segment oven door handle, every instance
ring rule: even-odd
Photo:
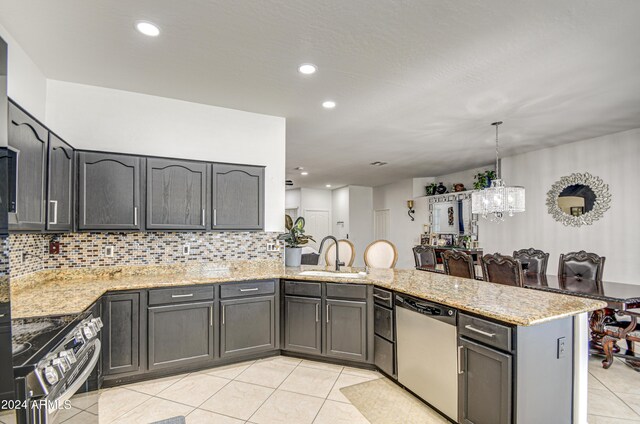
[[[88,361],[85,368],[75,381],[59,396],[55,399],[53,403],[57,405],[61,405],[72,397],[82,386],[86,381],[89,375],[93,370],[98,361],[100,355],[101,347],[101,343],[99,339],[94,339],[92,342],[95,347],[94,352],[92,356]]]

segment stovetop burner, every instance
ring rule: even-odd
[[[20,366],[26,363],[34,360],[33,356],[52,340],[70,323],[78,317],[74,315],[18,319],[12,320],[12,353],[14,366]]]
[[[12,355],[17,355],[25,351],[31,347],[31,343],[12,343]]]

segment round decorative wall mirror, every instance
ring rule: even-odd
[[[610,208],[611,196],[609,192],[609,186],[601,179],[588,173],[575,173],[563,177],[553,185],[547,194],[547,205],[549,214],[553,216],[555,220],[567,226],[591,225],[603,216],[604,212]]]

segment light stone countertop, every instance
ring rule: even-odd
[[[373,284],[379,287],[410,295],[515,325],[529,326],[606,307],[605,302],[584,298],[453,277],[442,274],[413,270],[393,270],[373,269],[363,278],[301,276],[300,272],[307,270],[331,270],[318,267],[285,268],[281,263],[270,261],[229,261],[224,263],[200,265],[138,266],[56,270],[48,270],[11,280],[11,305],[13,318],[20,318],[81,313],[108,291],[143,289],[266,279],[288,279],[345,283]],[[344,268],[345,272],[357,272],[363,270]]]

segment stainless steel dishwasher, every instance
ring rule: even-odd
[[[396,295],[397,357],[398,381],[404,386],[456,422],[458,415],[458,356],[456,327],[457,321],[457,310],[441,305],[404,295]]]

